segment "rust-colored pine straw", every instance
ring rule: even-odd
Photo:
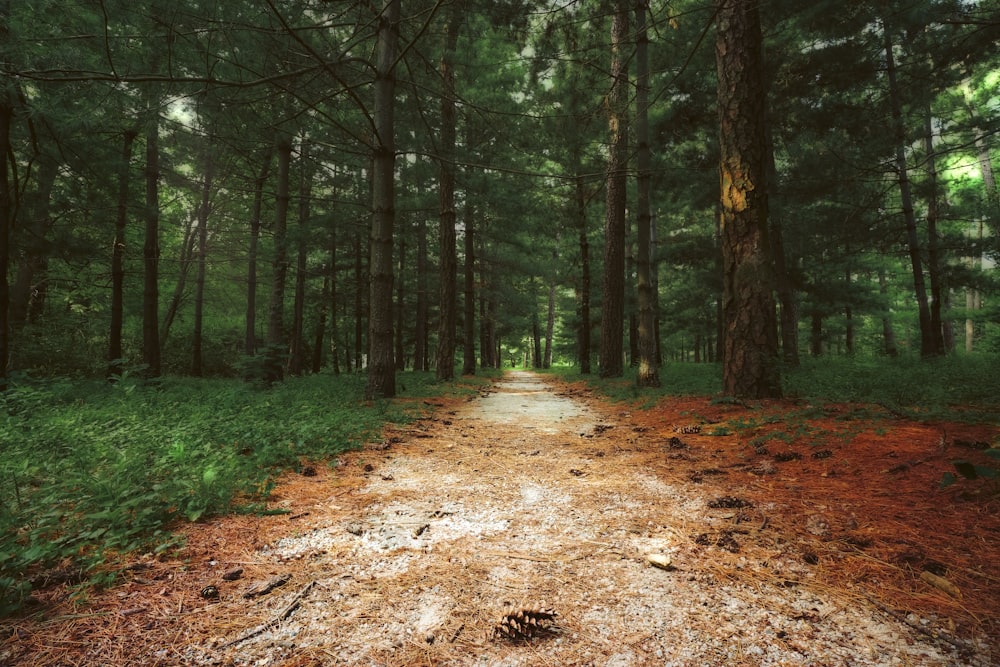
[[[536,547],[528,525],[517,549],[478,548],[475,534],[434,545],[438,556],[426,565],[385,576],[355,577],[347,554],[318,549],[279,559],[265,549],[281,538],[351,522],[372,500],[362,489],[374,479],[400,486],[389,499],[412,500],[435,493],[393,480],[391,463],[399,457],[434,457],[502,485],[527,464],[538,481],[586,487],[626,467],[696,491],[706,499],[741,499],[747,506],[709,509],[726,524],[725,530],[663,505],[660,518],[646,510],[624,515],[622,527],[637,534],[661,521],[661,536],[683,545],[687,556],[700,562],[684,574],[715,586],[734,581],[774,592],[774,609],[786,608],[781,590],[808,586],[848,608],[865,603],[944,642],[1000,636],[1000,496],[988,480],[963,480],[944,490],[938,484],[954,458],[987,464],[981,452],[955,445],[956,441],[995,442],[1000,427],[911,422],[876,408],[859,413],[848,405],[816,410],[789,401],[749,405],[714,404],[707,398],[666,399],[648,409],[602,402],[583,386],[563,384],[558,392],[584,402],[601,416],[601,425],[574,441],[558,437],[506,447],[507,427],[494,425],[485,431],[453,425],[449,415],[467,404],[463,399],[444,400],[433,417],[387,431],[384,442],[344,456],[337,466],[317,465],[317,476],[285,475],[270,503],[290,513],[276,516],[234,516],[178,527],[187,542],[178,552],[163,557],[135,556],[118,586],[76,597],[66,586],[35,592],[40,603],[25,617],[4,620],[0,626],[0,665],[185,665],[189,646],[225,647],[214,664],[232,664],[244,635],[296,613],[291,603],[327,599],[333,582],[352,579],[351,605],[326,609],[331,631],[348,624],[377,623],[386,599],[403,595],[444,596],[450,601],[433,631],[410,633],[371,648],[371,665],[440,665],[461,654],[476,655],[511,608],[552,609],[558,632],[578,637],[581,665],[588,649],[613,645],[641,650],[651,636],[614,622],[595,624],[592,613],[613,590],[594,590],[587,573],[636,555],[612,539],[567,540],[560,547]],[[299,636],[283,667],[332,664],[338,656],[324,629],[310,626]],[[585,468],[546,467],[553,452],[572,448],[588,455]],[[277,575],[291,575],[286,584],[259,598],[243,599],[243,590]],[[538,656],[524,664],[550,664],[529,639],[490,649]],[[492,598],[462,582],[491,580],[498,568],[513,576],[494,586]],[[765,566],[778,558],[791,558],[808,569],[809,577]],[[602,490],[599,502],[614,508],[623,498],[628,482]],[[220,601],[203,599],[199,593],[210,583],[221,589]],[[927,571],[953,585],[951,592],[928,582]],[[422,526],[401,516],[398,530],[420,531]],[[220,575],[240,566],[241,579],[225,582]],[[788,637],[788,646],[808,644],[808,636]],[[789,451],[801,456],[778,462],[774,455]],[[618,589],[629,589],[624,576],[615,575]]]

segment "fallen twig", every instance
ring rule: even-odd
[[[300,605],[302,600],[317,583],[315,580],[304,586],[292,599],[277,615],[270,620],[239,637],[223,644],[217,647],[218,651],[236,645],[260,635],[277,625],[281,622],[289,617]]]

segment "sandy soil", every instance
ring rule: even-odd
[[[945,437],[937,426],[894,423],[871,430],[835,416],[796,425],[799,440],[791,440],[763,406],[714,405],[704,398],[641,411],[596,400],[585,388],[547,385],[533,373],[513,372],[471,401],[443,401],[428,419],[387,431],[384,440],[344,457],[334,469],[288,477],[277,490],[273,505],[290,513],[263,517],[231,517],[189,528],[184,560],[136,562],[127,583],[48,621],[13,622],[0,649],[0,665],[604,665],[990,665],[997,661],[996,608],[1000,582],[996,495],[977,487],[944,493],[936,489],[951,440],[995,437],[995,432],[951,430]],[[532,637],[511,640],[502,633],[507,614],[555,611],[554,620],[541,619]],[[970,516],[978,523],[962,535],[940,534]],[[947,592],[922,573],[932,571],[956,589]],[[263,595],[246,596],[267,581],[282,583]]]

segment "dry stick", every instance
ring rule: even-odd
[[[260,635],[277,625],[281,622],[289,617],[300,605],[302,600],[309,591],[318,583],[314,580],[305,586],[294,597],[289,604],[280,611],[274,618],[252,630],[238,638],[225,643],[216,648],[218,651],[238,644]]]

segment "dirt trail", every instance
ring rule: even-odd
[[[817,575],[816,556],[794,538],[772,529],[775,506],[719,495],[717,488],[664,472],[663,461],[672,455],[680,467],[696,450],[681,423],[662,426],[678,436],[658,436],[583,392],[563,396],[532,373],[513,372],[474,400],[440,405],[434,417],[387,433],[386,441],[345,457],[336,471],[295,479],[280,487],[278,503],[292,512],[284,517],[230,518],[217,523],[214,541],[192,535],[192,560],[185,572],[172,572],[154,609],[148,599],[152,577],[118,591],[118,606],[147,605],[92,640],[109,664],[182,665],[601,665],[989,665],[989,647],[981,644],[959,654],[954,643],[935,641],[866,600],[864,593],[832,590]],[[526,642],[490,636],[508,611],[549,607],[558,614],[553,624]],[[291,578],[274,592],[251,599],[243,597],[248,585],[278,576]],[[218,601],[202,601],[195,592],[208,583],[219,588]],[[223,581],[220,574],[239,565],[244,571],[240,581]],[[651,566],[649,554],[669,557],[671,570]],[[78,664],[102,664],[94,652]]]

